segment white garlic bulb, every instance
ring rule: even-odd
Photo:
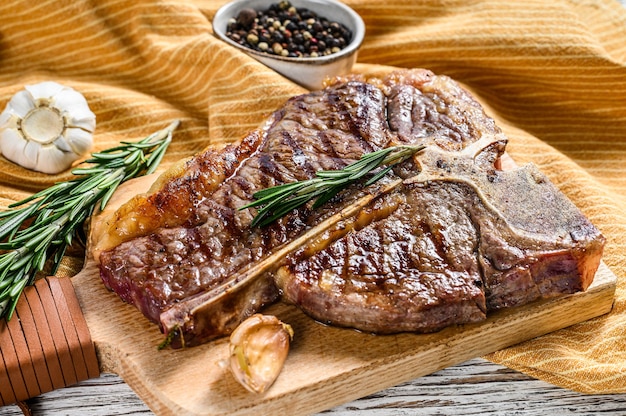
[[[27,86],[13,96],[0,116],[0,151],[7,159],[28,169],[50,174],[58,173],[70,167],[72,163],[89,151],[93,143],[92,135],[96,124],[95,115],[90,109],[84,96],[72,88],[53,82],[45,82],[34,85]]]

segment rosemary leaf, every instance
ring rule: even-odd
[[[329,189],[316,199],[314,205],[313,203],[312,209],[316,209],[320,207],[333,198],[341,191],[342,187],[340,186],[334,186]]]
[[[36,203],[34,206],[29,208],[16,210],[15,216],[10,217],[6,220],[0,222],[0,238],[4,238],[8,235],[13,236],[18,229],[20,228],[24,221],[32,216],[33,212],[36,212],[37,208]]]
[[[425,148],[425,146],[407,146],[391,147],[365,154],[357,161],[339,170],[322,170],[317,172],[314,178],[279,185],[261,190],[253,194],[254,201],[239,208],[239,210],[250,208],[258,208],[256,215],[251,223],[251,227],[268,225],[285,215],[314,199],[312,209],[317,209],[337,195],[342,190],[372,173],[382,165],[388,165],[375,174],[363,185],[368,186],[379,180],[389,172],[393,166],[404,161]]]
[[[8,209],[0,214],[0,250],[4,251],[0,256],[0,317],[11,318],[18,300],[26,286],[34,283],[37,273],[43,271],[47,263],[51,263],[50,267],[52,274],[56,273],[67,248],[75,238],[80,238],[84,235],[83,228],[85,220],[90,216],[97,204],[103,209],[118,186],[126,180],[152,172],[156,169],[171,141],[173,130],[179,125],[177,120],[164,129],[136,142],[123,142],[118,146],[92,154],[84,164],[94,166],[81,166],[72,170],[73,179],[55,184],[23,200],[10,205]]]
[[[251,225],[253,227],[258,225],[262,227],[268,225],[278,219],[282,217],[300,206],[305,204],[310,198],[306,195],[301,195],[289,199],[278,207],[276,210],[261,210],[257,216],[253,221]]]
[[[57,272],[60,265],[62,259],[65,254],[67,248],[71,243],[72,242],[64,244],[63,244],[55,251],[53,261],[53,267],[51,271],[51,275],[55,275]]]
[[[274,195],[287,194],[291,191],[295,191],[303,186],[303,182],[308,182],[306,181],[299,182],[294,182],[280,185],[269,188],[259,191],[254,194],[254,198],[258,199],[263,198],[267,196]]]
[[[11,209],[20,206],[25,205],[31,201],[38,200],[43,203],[50,194],[53,194],[58,192],[64,188],[67,187],[66,183],[58,183],[54,185],[30,196],[20,201],[11,204],[7,207]],[[0,217],[12,215],[13,210],[8,210],[1,212]]]
[[[124,158],[130,154],[130,151],[127,150],[123,151],[119,151],[125,148],[125,146],[117,146],[119,147],[112,148],[98,153],[94,153],[91,155],[93,159],[87,160],[87,163],[100,163],[104,160],[122,158]]]
[[[158,148],[150,155],[146,162],[146,164],[148,167],[146,174],[150,174],[154,172],[160,163],[165,153],[166,149],[160,148]]]
[[[106,206],[114,193],[117,187],[110,187],[102,197],[100,204],[100,210],[103,210]]]
[[[387,166],[367,181],[365,182],[365,186],[369,186],[376,182],[386,175],[392,168],[392,166]]]
[[[26,279],[21,279],[14,285],[8,295],[8,296],[12,301],[13,308],[15,304],[16,304],[18,296],[20,295],[27,283]]]
[[[322,170],[324,171],[320,171],[316,172],[316,176],[320,177],[321,178],[327,178],[332,179],[337,178],[341,178],[345,176],[344,172],[340,170],[332,170],[330,171],[326,170]]]

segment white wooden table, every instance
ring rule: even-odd
[[[319,415],[372,416],[429,415],[556,415],[560,416],[577,415],[626,415],[626,394],[614,395],[583,395],[551,385],[481,359],[474,359],[464,363],[360,399],[324,412]],[[151,415],[152,413],[118,376],[105,374],[98,378],[40,396],[27,402],[34,415],[101,416],[126,415]],[[18,416],[23,414],[16,405],[0,408],[0,416]]]
[[[477,358],[458,365],[320,413],[324,415],[366,416],[477,415],[535,415],[550,416],[587,415],[626,416],[626,394],[610,395],[584,395],[560,388],[482,359]],[[52,415],[83,416],[152,415],[150,410],[118,376],[111,374],[102,374],[100,378],[90,380],[31,399],[26,403],[34,416]],[[0,416],[21,416],[24,412],[16,405],[0,407]],[[626,0],[618,0],[622,5],[626,6]]]

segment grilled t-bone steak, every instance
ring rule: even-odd
[[[377,80],[339,79],[323,90],[294,97],[272,115],[262,127],[249,133],[238,143],[219,150],[209,149],[168,172],[148,194],[136,197],[116,212],[107,232],[94,248],[104,284],[173,336],[172,347],[196,345],[232,331],[244,318],[282,297],[319,321],[379,333],[407,331],[432,332],[449,325],[483,321],[489,311],[588,288],[601,259],[605,239],[574,205],[533,165],[501,171],[500,162],[507,139],[470,94],[449,78],[423,70],[403,70]],[[368,152],[398,144],[425,144],[427,148],[397,167],[373,187],[350,186],[320,209],[300,208],[265,228],[250,227],[256,209],[237,210],[253,200],[254,192],[275,185],[312,178],[317,170],[341,169]]]

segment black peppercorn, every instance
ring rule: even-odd
[[[254,9],[248,8],[243,8],[239,13],[236,19],[237,24],[238,24],[244,28],[251,28],[254,22],[257,17],[257,13]]]
[[[285,0],[272,4],[265,10],[242,9],[236,17],[229,20],[226,35],[234,41],[248,48],[270,54],[291,57],[314,57],[338,52],[350,43],[352,36],[350,30],[340,23],[329,20],[308,9],[295,7]]]
[[[319,21],[315,21],[312,25],[312,30],[316,33],[322,32],[323,31],[323,27]]]
[[[272,35],[272,39],[276,42],[283,42],[284,40],[284,35],[279,31],[275,31]]]

